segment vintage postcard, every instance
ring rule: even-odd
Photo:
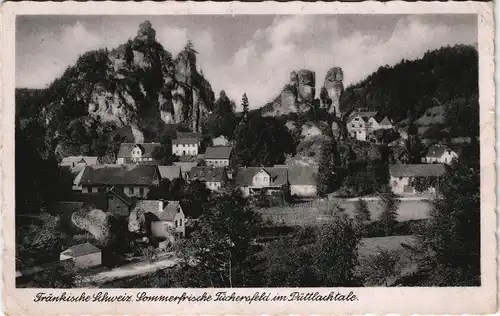
[[[496,312],[497,280],[495,133],[494,36],[493,6],[489,3],[374,3],[190,3],[23,3],[5,3],[2,8],[1,199],[3,222],[3,269],[5,313],[10,315],[155,314],[257,315],[436,314],[483,314]]]

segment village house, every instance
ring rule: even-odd
[[[170,235],[171,235],[178,239],[185,237],[186,229],[186,219],[185,214],[179,202],[179,201],[146,200],[145,200],[138,200],[132,210],[137,214],[146,214],[148,213],[153,215],[151,226],[152,234],[158,237],[163,237],[169,239]]]
[[[158,186],[161,177],[157,165],[117,165],[109,164],[107,165],[98,165],[85,168],[79,184],[82,186],[82,193],[94,193],[98,192],[105,193],[113,187],[124,192],[128,197],[145,198],[152,187]]]
[[[115,187],[111,187],[106,194],[106,198],[107,204],[104,210],[106,210],[112,214],[116,217],[121,218],[129,216],[130,211],[134,205],[134,200],[123,192],[123,190],[118,189]]]
[[[201,144],[202,135],[199,133],[193,133],[177,132],[177,138],[172,140],[172,154],[179,156],[196,156],[198,155]]]
[[[426,155],[425,156],[422,160],[427,163],[434,163],[451,164],[453,160],[453,159],[458,158],[458,154],[454,151],[443,145],[432,145],[428,150]]]
[[[349,117],[347,121],[347,128],[348,132],[351,137],[362,141],[366,141],[368,136],[376,130],[383,129],[389,129],[393,128],[393,125],[387,117],[379,117],[378,112],[374,111],[368,112],[360,112],[354,111]]]
[[[284,187],[288,185],[288,173],[286,168],[277,167],[238,167],[234,180],[235,184],[240,188],[244,196],[248,196],[259,193],[263,190],[270,194],[274,192],[283,192]]]
[[[92,166],[98,164],[98,157],[94,156],[70,156],[68,157],[64,157],[60,163],[59,166],[64,169],[68,170],[73,178],[73,182],[72,189],[74,191],[81,192],[82,188],[79,184],[81,177],[86,166]]]
[[[205,183],[206,187],[212,191],[216,191],[223,187],[228,181],[228,178],[226,170],[224,167],[202,166],[198,166],[192,168],[188,175],[187,181],[193,181],[198,180]]]
[[[60,253],[60,261],[70,260],[74,262],[74,263],[77,268],[84,269],[93,267],[98,266],[102,264],[102,252],[99,248],[87,242],[85,243],[79,244],[72,246]]]
[[[290,186],[290,194],[293,196],[305,198],[315,197],[317,194],[317,188],[316,184],[315,177],[318,172],[319,166],[315,165],[275,165],[274,168],[286,168],[288,175],[288,182]]]
[[[439,178],[443,176],[445,172],[445,168],[443,164],[398,164],[389,166],[390,182],[392,190],[395,194],[414,194],[418,192],[415,189],[411,184],[412,179],[417,178],[428,178],[433,177],[437,178],[439,184]],[[431,186],[426,193],[435,193],[437,188]]]
[[[116,164],[131,164],[145,162],[154,162],[153,154],[156,150],[160,150],[162,144],[158,143],[121,143],[119,151],[117,157]]]
[[[191,168],[198,166],[198,162],[174,162],[173,165],[175,166],[179,166],[181,169],[182,178],[187,180],[189,172],[193,169]]]
[[[208,147],[205,152],[204,157],[207,166],[211,166],[224,167],[229,166],[232,152],[232,148],[228,146],[215,146],[213,147]]]
[[[161,180],[167,179],[171,181],[172,181],[177,178],[182,178],[181,168],[182,167],[178,166],[173,165],[175,166],[158,166],[159,172],[160,172]]]

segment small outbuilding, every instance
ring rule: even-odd
[[[74,263],[76,267],[81,268],[88,268],[98,266],[102,264],[102,250],[87,242],[81,244],[75,245],[61,252],[60,257],[60,261],[71,259]]]

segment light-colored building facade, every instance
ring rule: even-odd
[[[430,163],[434,163],[451,164],[453,160],[458,158],[458,154],[454,151],[443,145],[434,145],[429,148],[427,153],[425,157],[423,158],[423,162]]]
[[[151,219],[148,221],[143,221],[143,223],[150,223],[151,227],[150,226],[152,236],[164,238],[171,241],[185,237],[186,233],[186,216],[179,202],[179,201],[146,200],[145,200],[139,200],[134,206],[129,217],[129,230],[132,232],[138,232],[140,229],[140,220],[136,219],[139,217],[147,217]]]
[[[130,197],[142,198],[146,198],[148,193],[152,187],[158,186],[161,178],[159,171],[158,166],[154,165],[99,165],[91,167],[86,167],[81,177],[79,185],[82,185],[82,193],[105,193],[113,187],[121,191],[126,195]]]
[[[228,146],[213,146],[207,148],[204,157],[207,166],[225,167],[229,166],[232,152],[232,148]]]
[[[155,150],[160,150],[162,144],[158,143],[122,143],[118,152],[117,157],[116,164],[130,164],[144,162],[151,162],[156,160],[153,157]]]
[[[380,119],[378,117],[378,112],[373,111],[371,112],[353,112],[349,117],[347,121],[347,128],[348,132],[351,137],[362,141],[366,141],[368,136],[376,130],[385,129],[392,129],[393,125],[387,117],[384,117]]]
[[[417,192],[411,183],[413,178],[425,178],[434,177],[438,179],[443,176],[446,170],[443,164],[398,164],[396,165],[390,165],[389,168],[390,178],[389,182],[392,190],[395,194],[416,194]],[[429,187],[426,193],[435,193],[437,188],[435,187]]]

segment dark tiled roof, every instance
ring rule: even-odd
[[[192,168],[197,166],[199,164],[196,162],[174,162],[173,164],[180,167],[182,172],[190,172]]]
[[[93,165],[97,164],[98,160],[98,156],[71,156],[67,157],[64,157],[59,165],[64,166],[71,166],[74,164],[80,164]]]
[[[200,142],[199,139],[195,138],[177,138],[179,139],[174,139],[172,140],[172,144],[176,144],[174,145],[181,144],[198,144]]]
[[[197,180],[209,182],[220,182],[223,180],[225,173],[225,169],[222,167],[196,166],[198,167],[193,167],[189,173],[189,180]]]
[[[181,177],[181,167],[179,166],[158,166],[159,171],[162,179],[166,179],[173,180],[173,179]]]
[[[355,111],[350,114],[348,121],[349,122],[358,115],[365,121],[369,121],[367,120],[371,117],[376,117],[378,113],[377,111]]]
[[[426,157],[435,158],[440,158],[447,150],[451,150],[446,146],[442,145],[434,145],[430,147],[426,155]]]
[[[157,216],[159,220],[164,221],[173,221],[178,210],[180,206],[179,201],[172,201],[150,200],[138,200],[133,210],[141,210],[147,213],[152,213]]]
[[[311,166],[293,165],[278,165],[277,167],[282,168],[286,168],[288,172],[288,180],[291,185],[315,185],[315,176],[318,172],[318,165]]]
[[[262,169],[270,175],[271,179],[271,186],[281,186],[286,184],[288,180],[288,175],[287,168],[281,167],[239,167],[236,172],[235,183],[242,186],[251,186],[254,175],[258,173]]]
[[[441,176],[446,172],[444,165],[440,164],[399,164],[395,165],[389,165],[390,171],[390,175],[394,177],[428,177]]]
[[[142,153],[142,157],[146,157],[147,158],[152,157],[152,155],[155,149],[161,147],[161,143],[121,143],[117,158],[130,158],[132,149],[137,146],[141,149]]]
[[[204,157],[204,159],[229,159],[232,151],[232,148],[228,146],[214,146],[212,147],[208,147],[205,152]]]
[[[85,255],[95,253],[101,252],[101,250],[95,246],[87,242],[88,243],[84,243],[76,245],[75,245],[63,251],[63,254],[70,255],[76,257]]]
[[[87,166],[84,171],[81,178],[80,184],[85,186],[86,185],[157,185],[159,178],[158,167],[155,165],[97,165],[95,166]]]

